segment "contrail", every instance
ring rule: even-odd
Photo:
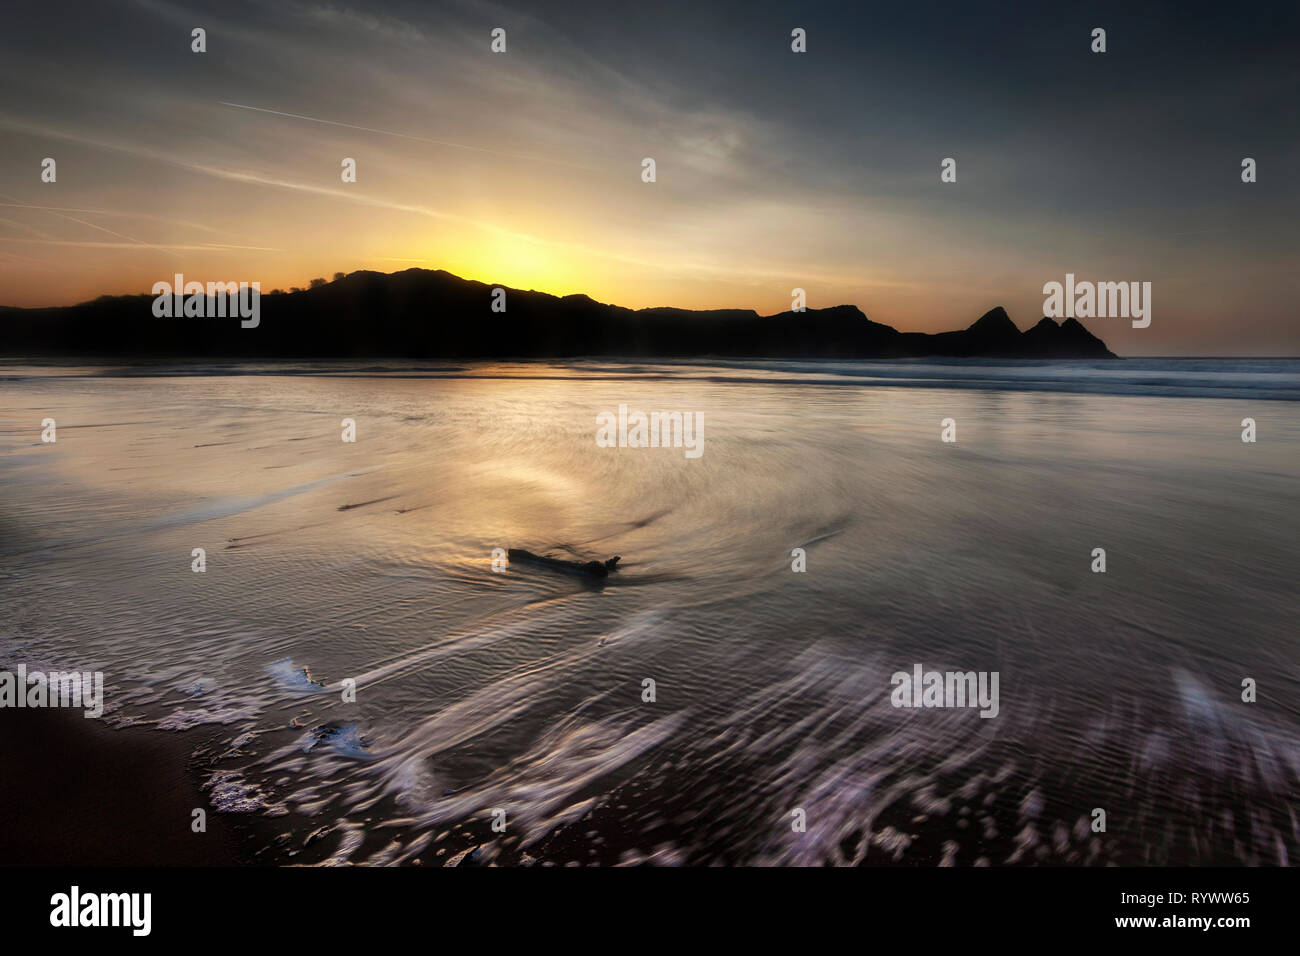
[[[145,241],[98,225],[57,211],[51,207],[43,207],[42,211],[48,212],[56,217],[77,223],[142,246],[156,249],[161,252],[165,251],[164,248]],[[3,194],[4,199],[12,199],[14,198]]]
[[[398,132],[367,127],[241,104],[219,101],[220,105],[302,120],[321,124],[396,137],[423,143],[484,153],[522,160],[541,162],[576,170],[595,173],[601,170],[537,156],[512,153],[463,144],[426,138]]]
[[[50,206],[16,202],[0,202],[0,207],[7,207],[69,213],[74,212],[115,217],[156,221],[178,225],[209,232],[221,232],[223,231],[203,224],[140,213],[124,212],[113,210]],[[13,198],[0,193],[0,198]]]
[[[120,248],[142,250],[150,249],[162,252],[236,250],[274,252],[283,252],[283,249],[272,247],[246,246],[227,244],[198,244],[150,243],[137,240],[128,242],[87,241],[25,238],[0,236],[0,242],[12,242],[33,245],[47,245],[94,248]]]

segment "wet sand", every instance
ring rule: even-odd
[[[104,866],[133,865],[232,865],[240,862],[235,825],[230,818],[213,812],[200,788],[199,775],[186,767],[194,740],[138,729],[116,730],[76,711],[5,709],[0,716],[0,818],[7,822],[0,830],[0,865]],[[207,811],[207,833],[193,833],[190,826],[194,807]]]

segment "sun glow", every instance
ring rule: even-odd
[[[500,283],[514,288],[531,289],[561,296],[585,290],[583,283],[589,276],[579,263],[571,261],[569,252],[561,248],[549,248],[539,243],[513,237],[485,237],[459,247],[440,259],[448,270],[462,277],[490,283]]]

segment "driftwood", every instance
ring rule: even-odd
[[[594,560],[584,562],[580,561],[555,558],[539,555],[524,549],[511,548],[508,552],[508,557],[511,562],[528,562],[569,572],[603,578],[615,569],[621,557],[615,556],[603,562]]]

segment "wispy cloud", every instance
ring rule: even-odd
[[[356,125],[281,111],[221,101],[222,106],[252,111],[320,124],[398,138],[433,145],[489,154],[529,162],[541,162],[572,169],[588,172],[599,172],[593,168],[539,156],[508,152],[472,145],[428,138],[399,132]]]
[[[0,242],[10,242],[39,245],[74,247],[126,249],[140,251],[162,250],[170,252],[185,251],[234,251],[279,252],[285,251],[272,247],[234,245],[230,244],[189,244],[122,242],[32,239],[10,237],[0,237]]]

